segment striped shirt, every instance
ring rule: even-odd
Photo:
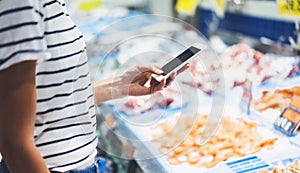
[[[92,165],[96,152],[97,139],[96,134],[96,121],[94,101],[88,68],[86,52],[83,37],[70,18],[63,1],[59,0],[0,0],[0,70],[8,68],[13,64],[27,60],[36,60],[36,85],[37,99],[36,118],[34,134],[35,143],[50,170],[61,172],[76,169],[81,169],[86,167]]]

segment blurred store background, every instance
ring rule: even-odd
[[[296,98],[300,96],[299,65],[300,43],[300,1],[293,0],[110,0],[66,0],[67,6],[75,22],[84,35],[88,52],[91,75],[93,80],[107,79],[135,65],[152,64],[163,65],[170,57],[175,55],[194,42],[201,42],[208,45],[210,50],[191,63],[190,71],[178,78],[177,85],[167,89],[152,97],[132,97],[99,105],[98,114],[99,149],[103,150],[102,154],[111,157],[115,162],[119,172],[230,172],[234,173],[249,172],[271,172],[276,168],[287,171],[292,163],[294,171],[299,173],[299,164],[295,161],[300,159],[300,137],[299,132],[300,114],[296,105],[300,105]],[[220,107],[225,123],[212,138],[216,143],[208,143],[203,147],[196,142],[188,145],[184,139],[174,144],[175,150],[170,149],[167,144],[149,144],[148,139],[156,135],[161,126],[177,120],[178,111],[181,115],[189,114],[189,118],[177,124],[178,129],[188,129],[194,132],[189,121],[195,121],[202,130],[201,122],[195,120],[196,115],[203,114],[209,114]],[[222,70],[224,77],[224,103],[214,102],[214,96],[221,94],[214,91],[214,85],[220,85],[220,78],[214,78],[215,71]],[[134,123],[151,122],[160,114],[160,121],[158,127],[139,127]],[[248,129],[250,135],[258,129],[261,139],[253,136],[237,136]],[[171,141],[176,138],[174,134],[167,134],[164,142]],[[286,107],[292,107],[294,112],[288,115],[284,113]],[[171,151],[160,155],[156,155],[162,148]],[[201,137],[196,135],[190,138],[199,142]],[[208,57],[213,57],[217,59],[217,63],[210,61]],[[236,124],[236,118],[245,119]],[[182,151],[178,151],[175,147],[181,147]],[[230,130],[225,127],[237,127]],[[228,141],[229,137],[237,140]],[[228,116],[232,120],[225,120]],[[224,143],[217,143],[218,139]],[[243,141],[242,145],[238,141]]]

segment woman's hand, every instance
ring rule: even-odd
[[[159,68],[155,67],[136,66],[136,67],[126,72],[122,75],[107,81],[96,81],[93,83],[95,102],[97,104],[110,100],[120,98],[127,96],[141,96],[151,94],[155,92],[159,91],[168,86],[172,84],[175,79],[176,75],[184,71],[189,68],[189,63],[182,68],[176,72],[171,73],[168,79],[164,79],[160,82],[156,81],[152,76],[152,74],[161,75],[164,73]]]
[[[120,77],[120,81],[124,88],[124,95],[139,96],[143,95],[147,95],[163,89],[166,84],[166,80],[164,78],[161,82],[157,82],[152,76],[152,74],[160,75],[164,74],[162,73],[164,72],[158,69],[159,68],[153,67],[138,66],[128,71],[121,76]]]

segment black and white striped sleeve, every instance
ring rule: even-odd
[[[50,58],[50,55],[47,51],[47,46],[46,42],[44,38],[44,25],[43,21],[44,15],[40,7],[39,1],[35,0],[24,0],[20,1],[16,0],[1,0],[0,3],[0,70],[7,68],[14,64],[24,61],[29,60],[35,60],[39,62]]]

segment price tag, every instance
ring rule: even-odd
[[[177,11],[191,16],[195,14],[195,11],[198,4],[199,0],[178,0],[176,4],[176,9]]]
[[[289,136],[291,136],[295,135],[299,127],[300,123],[300,109],[299,111],[300,103],[300,97],[298,96],[294,96],[289,106],[286,107],[280,115],[275,121],[274,124],[275,128],[279,130],[285,134]]]
[[[300,0],[277,0],[277,1],[279,12],[281,15],[292,16],[300,17]]]
[[[101,0],[87,0],[85,1],[79,2],[78,7],[80,10],[88,12],[91,10],[101,6],[102,4]]]

